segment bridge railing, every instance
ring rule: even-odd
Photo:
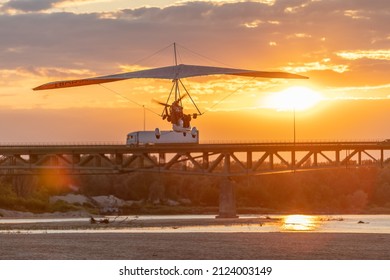
[[[100,146],[121,145],[126,145],[125,141],[72,141],[70,142],[0,142],[0,147],[36,147],[55,146]]]
[[[260,144],[258,143],[265,144],[287,144],[285,143],[291,144],[295,143],[299,144],[314,143],[312,144],[325,143],[327,144],[332,143],[384,143],[389,139],[379,139],[372,139],[300,139],[295,141],[291,139],[263,139],[259,140],[259,139],[255,140],[249,139],[243,140],[237,139],[239,140],[217,140],[219,139],[213,140],[201,140],[199,144]],[[390,138],[389,141],[390,144]]]

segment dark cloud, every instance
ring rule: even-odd
[[[53,7],[53,4],[60,2],[62,2],[65,0],[10,0],[3,5],[1,9],[5,11],[11,9],[20,11],[25,12],[35,12],[40,11],[47,10]]]
[[[129,9],[111,13],[93,14],[51,13],[53,14],[33,13],[14,15],[0,15],[0,59],[2,68],[31,67],[52,67],[90,69],[102,74],[118,71],[118,64],[131,64],[165,46],[175,41],[204,55],[234,66],[266,69],[282,66],[289,62],[298,63],[308,62],[329,57],[336,63],[350,63],[334,54],[340,50],[373,49],[385,46],[389,39],[388,27],[390,23],[389,11],[385,6],[387,1],[343,0],[312,1],[306,0],[279,0],[270,6],[262,3],[250,2],[215,4],[208,2],[190,2],[163,8],[149,8]],[[60,0],[27,1],[13,0],[8,2],[2,7],[10,7],[24,11],[37,11],[49,8]],[[359,17],[353,18],[345,11],[358,11]],[[167,57],[172,55],[167,52]]]

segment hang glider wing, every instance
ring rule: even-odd
[[[129,79],[140,78],[169,79],[171,80],[191,77],[213,75],[232,75],[252,77],[271,78],[300,79],[307,79],[307,77],[295,74],[284,72],[269,72],[240,69],[205,66],[189,65],[179,64],[181,65],[163,67],[144,70],[104,76],[90,78],[73,80],[68,80],[52,82],[34,88],[34,90],[41,90],[62,88],[82,86],[95,84],[99,84]]]

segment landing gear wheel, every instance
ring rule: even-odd
[[[160,139],[161,133],[158,127],[157,129],[156,127],[155,131],[155,135],[156,139]]]

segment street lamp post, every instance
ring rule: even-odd
[[[296,147],[296,109],[294,104],[293,113],[293,147],[292,158],[291,162],[293,171],[295,174],[295,165]]]

